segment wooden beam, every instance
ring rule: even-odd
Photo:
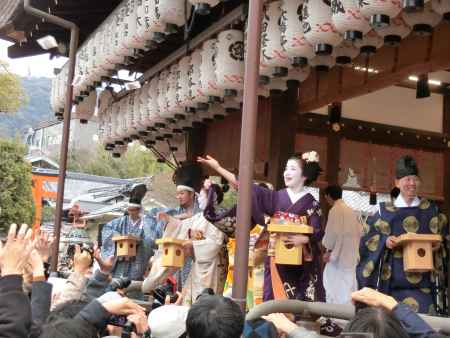
[[[285,165],[290,156],[294,155],[295,147],[295,137],[297,129],[299,115],[296,112],[297,108],[298,90],[298,86],[293,87],[289,87],[286,92],[279,96],[272,96],[271,122],[269,130],[262,130],[259,132],[267,132],[271,133],[270,138],[270,143],[268,165],[268,181],[273,184],[275,189],[280,189],[284,187],[283,173]]]
[[[360,55],[352,65],[374,69],[372,73],[362,72],[351,67],[335,67],[326,74],[322,73],[312,72],[311,76],[301,84],[299,112],[307,112],[320,108],[332,102],[340,102],[388,87],[401,82],[409,76],[437,71],[450,68],[450,46],[448,42],[450,38],[450,26],[442,22],[435,30],[431,38],[425,38],[412,35],[405,39],[397,49],[387,46],[382,47],[370,60]]]
[[[404,147],[419,149],[428,149],[434,151],[442,151],[447,149],[447,144],[446,139],[450,139],[450,133],[436,133],[417,130],[357,120],[351,119],[341,118],[341,129],[340,133],[343,137],[357,141],[370,142],[387,145],[398,145]],[[300,114],[300,120],[297,127],[299,131],[317,135],[327,135],[330,128],[327,115],[313,113]]]
[[[442,207],[442,211],[449,217],[450,213],[450,141],[448,141],[447,147],[444,151],[444,183],[444,198]],[[444,95],[443,106],[443,133],[450,133],[450,94],[448,93]],[[450,304],[450,283],[448,282],[447,289],[447,312]],[[450,268],[448,271],[447,281],[449,281],[450,281]]]

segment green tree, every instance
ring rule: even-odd
[[[19,108],[27,103],[27,97],[24,91],[20,81],[19,77],[9,72],[6,64],[0,60],[0,112],[9,113],[13,112],[17,112]]]
[[[0,232],[7,229],[11,223],[15,223],[19,224],[23,223],[32,224],[34,212],[34,207],[31,189],[32,185],[31,174],[31,165],[24,160],[25,148],[18,140],[10,140],[0,139]]]
[[[165,164],[158,163],[154,155],[147,149],[137,144],[130,144],[126,153],[120,158],[113,158],[110,152],[106,151],[100,144],[89,156],[85,152],[77,151],[78,152],[70,151],[68,159],[68,170],[77,172],[81,172],[94,175],[122,178],[129,178],[149,176],[159,173],[163,171],[170,170]]]

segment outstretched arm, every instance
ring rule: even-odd
[[[214,170],[220,175],[226,179],[233,187],[237,188],[238,186],[238,182],[236,177],[233,173],[222,167],[218,161],[212,157],[208,155],[205,156],[207,157],[197,157],[197,162],[198,162],[207,166]]]

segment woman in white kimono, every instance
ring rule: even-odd
[[[186,282],[182,291],[183,305],[191,305],[205,288],[211,288],[217,294],[222,294],[227,273],[228,263],[228,254],[226,248],[226,235],[215,226],[204,218],[203,214],[199,213],[189,218],[182,220],[177,219],[163,213],[157,216],[167,223],[163,238],[170,238],[181,239],[186,241],[184,245],[185,257],[189,256],[193,258],[192,266]],[[170,274],[174,273],[175,269],[161,266],[161,248],[155,255],[150,273],[143,283],[143,292],[148,293],[164,282]],[[219,204],[222,200],[223,194],[218,186],[212,188],[210,180],[205,180],[204,188],[204,192],[213,189],[217,196],[216,200]]]

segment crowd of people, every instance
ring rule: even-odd
[[[103,226],[100,245],[91,250],[76,245],[73,251],[71,275],[64,282],[47,273],[52,239],[44,233],[35,234],[26,226],[11,226],[5,242],[0,244],[0,337],[136,337],[199,338],[270,337],[307,338],[320,337],[319,333],[296,324],[296,316],[275,313],[248,322],[240,306],[231,299],[222,295],[229,265],[227,247],[227,240],[233,237],[236,226],[236,207],[224,209],[219,207],[229,186],[239,189],[238,177],[225,169],[213,157],[198,158],[198,163],[185,165],[176,170],[174,179],[179,207],[171,209],[153,209],[143,214],[141,199],[132,196],[125,215]],[[419,173],[415,160],[406,155],[397,162],[395,183],[400,192],[391,203],[380,203],[378,211],[363,224],[359,222],[354,211],[342,201],[342,189],[338,186],[328,186],[324,195],[331,208],[324,227],[319,202],[304,188],[316,181],[321,171],[317,154],[312,152],[289,159],[284,173],[285,189],[276,191],[255,183],[252,189],[252,223],[265,226],[272,217],[304,220],[312,229],[312,234],[288,234],[283,242],[287,247],[300,246],[304,249],[302,265],[277,264],[274,250],[277,234],[263,231],[258,241],[265,243],[263,301],[289,299],[336,304],[356,304],[356,315],[342,328],[328,318],[323,323],[320,333],[331,336],[367,333],[375,337],[441,337],[417,313],[445,314],[447,310],[445,299],[447,283],[445,279],[448,231],[447,219],[433,202],[418,197]],[[433,245],[434,269],[424,272],[408,272],[404,269],[399,236],[405,233],[438,234],[443,239]],[[182,267],[176,268],[163,263],[164,249],[155,243],[162,238],[180,240],[185,258]],[[115,236],[131,235],[137,239],[136,253],[130,256],[117,256]],[[221,186],[205,178],[199,164],[216,171],[228,183]],[[140,282],[140,287],[128,288],[131,280]]]

